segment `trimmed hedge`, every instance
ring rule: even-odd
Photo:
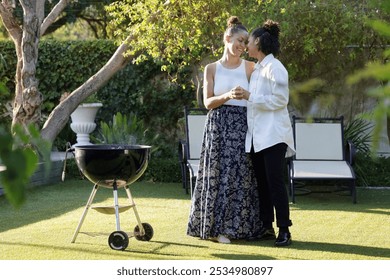
[[[357,154],[354,166],[354,170],[356,174],[357,180],[357,186],[390,186],[390,158],[381,157],[377,157],[373,158],[367,155]]]
[[[159,146],[158,155],[171,157],[175,156],[177,140],[182,133],[177,126],[179,119],[183,117],[183,107],[190,104],[195,98],[195,90],[191,80],[189,69],[185,69],[180,73],[170,73],[170,75],[176,74],[180,78],[173,82],[168,79],[167,73],[161,71],[159,65],[151,60],[138,65],[129,64],[115,75],[103,88],[96,93],[97,97],[105,105],[99,111],[97,117],[97,124],[101,121],[109,122],[115,113],[120,112],[125,115],[131,112],[135,113],[139,119],[143,119],[145,126],[161,136],[158,143],[151,143]],[[39,88],[44,97],[42,113],[47,116],[59,102],[61,95],[66,92],[72,92],[102,67],[110,58],[117,48],[114,42],[106,40],[80,41],[68,41],[42,40],[39,45],[39,56],[36,75],[40,83]],[[10,93],[14,92],[15,86],[14,80],[16,65],[16,57],[13,43],[9,41],[0,41],[1,54],[4,59],[6,68],[1,80],[6,80]],[[68,125],[60,134],[55,144],[62,151],[67,141],[75,143],[75,136]],[[0,96],[1,107],[5,102],[13,97]],[[10,123],[9,119],[2,118],[0,123]]]

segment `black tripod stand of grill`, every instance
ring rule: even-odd
[[[112,250],[125,250],[129,242],[129,237],[127,233],[121,230],[119,212],[132,208],[136,217],[137,223],[134,229],[134,236],[137,240],[144,241],[150,241],[154,233],[151,225],[147,223],[142,223],[128,185],[136,181],[146,170],[150,155],[150,146],[136,145],[114,145],[97,145],[75,146],[75,157],[77,165],[81,172],[94,184],[93,188],[71,242],[74,243],[76,239],[88,212],[92,208],[102,213],[110,214],[115,213],[116,221],[116,230],[109,235],[108,243]],[[113,188],[114,205],[111,207],[92,207],[93,200],[97,192],[100,187]],[[127,206],[119,206],[118,199],[118,189],[123,187],[125,189],[129,203]]]

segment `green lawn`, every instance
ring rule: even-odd
[[[90,209],[81,230],[90,234],[79,234],[75,243],[70,242],[93,186],[88,180],[68,179],[64,182],[50,186],[38,187],[28,190],[27,202],[18,210],[13,209],[4,197],[0,197],[0,244],[2,260],[191,260],[358,260],[390,260],[390,244],[388,234],[390,230],[390,189],[358,189],[358,204],[352,204],[350,197],[334,193],[314,193],[310,195],[297,197],[297,203],[291,206],[293,244],[287,248],[275,248],[272,241],[259,241],[255,242],[235,241],[231,244],[220,244],[186,236],[186,226],[190,203],[189,196],[185,194],[180,184],[137,182],[130,187],[142,221],[151,224],[154,229],[154,237],[148,243],[131,238],[126,251],[114,251],[108,245],[107,240],[110,233],[116,230],[114,215],[105,215]],[[120,214],[121,222],[121,229],[127,232],[132,232],[136,224],[132,209]],[[105,188],[99,188],[94,205],[113,205],[112,190]],[[119,189],[120,202],[124,203],[125,195],[124,189]]]

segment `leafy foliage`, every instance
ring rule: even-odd
[[[357,151],[363,154],[370,154],[370,150],[372,139],[372,132],[373,124],[369,122],[365,119],[361,117],[357,117],[347,124],[344,130],[344,138],[352,142]]]
[[[114,115],[111,122],[107,123],[101,120],[100,124],[100,128],[97,136],[92,137],[93,141],[103,144],[112,144],[135,145],[137,144],[142,145],[151,145],[157,142],[158,134],[151,134],[145,127],[143,120],[139,119],[133,112],[128,115],[123,115],[119,112]],[[153,153],[157,148],[156,146],[151,148]]]
[[[367,154],[358,153],[356,157],[355,162],[354,169],[356,174],[357,180],[357,186],[389,186],[390,178],[390,158],[380,157],[372,157],[371,155]]]
[[[348,77],[347,82],[351,84],[356,84],[362,81],[366,82],[371,80],[375,80],[379,82],[380,86],[373,87],[368,91],[368,95],[378,100],[378,104],[375,108],[372,113],[376,122],[373,133],[374,148],[377,148],[379,139],[379,135],[382,129],[382,122],[386,117],[389,122],[390,120],[390,65],[389,60],[390,54],[390,50],[388,49],[383,51],[382,61],[377,60],[367,64],[364,68],[357,71]],[[387,37],[390,42],[390,19],[387,21],[379,19],[372,20],[368,20],[367,24],[373,28],[377,33]],[[377,6],[375,7],[381,7],[382,10],[390,13],[390,2],[373,1]]]
[[[137,39],[137,44],[132,45],[134,53],[140,51],[144,54],[149,55],[161,63],[164,71],[172,72],[172,70],[190,65],[199,60],[206,54],[217,55],[221,52],[223,33],[229,13],[228,8],[233,6],[231,2],[237,3],[240,1],[220,1],[216,0],[208,1],[178,1],[176,0],[164,2],[159,0],[139,1],[128,0],[114,3],[107,9],[113,19],[112,24],[118,28],[116,34],[120,41],[132,33]],[[146,55],[142,55],[137,59],[140,61],[144,59]],[[151,18],[151,20],[144,20]]]
[[[7,95],[9,95],[9,91],[6,86],[7,79],[6,79],[5,75],[7,68],[7,64],[2,54],[0,54],[0,96]]]
[[[15,130],[13,135],[2,127],[0,127],[0,159],[6,170],[0,172],[0,182],[5,189],[5,193],[7,198],[13,206],[18,207],[22,205],[25,200],[25,189],[29,181],[31,176],[36,169],[39,158],[39,156],[43,159],[46,164],[46,171],[50,166],[50,151],[51,145],[40,138],[39,131],[32,125],[27,128],[28,134],[25,134],[24,130],[20,125],[16,125],[13,130]]]
[[[214,57],[220,56],[223,50],[222,36],[226,26],[226,19],[231,15],[238,15],[250,30],[261,25],[266,18],[271,18],[282,23],[282,35],[283,49],[289,51],[282,54],[283,60],[289,59],[291,77],[299,75],[301,80],[305,79],[312,70],[323,69],[323,61],[330,62],[330,58],[335,55],[346,56],[345,47],[351,44],[365,44],[374,39],[364,22],[364,18],[374,15],[380,15],[380,10],[369,7],[366,2],[346,1],[341,2],[337,0],[315,1],[291,1],[287,0],[273,1],[225,1],[221,0],[203,1],[182,1],[174,0],[165,2],[157,0],[141,1],[128,0],[113,3],[108,9],[113,19],[112,24],[118,28],[116,34],[119,40],[123,40],[130,34],[135,34],[138,43],[132,46],[133,52],[141,51],[164,63],[169,67],[181,58],[183,64],[190,64],[200,61],[210,55]],[[305,62],[306,68],[299,67],[298,60],[291,60],[298,55],[301,62]],[[363,37],[361,31],[367,31]],[[152,16],[153,20],[146,20]],[[322,74],[328,73],[322,70]]]
[[[150,160],[148,167],[143,176],[142,179],[146,181],[159,182],[170,182],[170,183],[174,182],[181,183],[182,178],[181,176],[180,169],[178,165],[178,159],[170,157],[166,158],[152,156],[152,160]]]
[[[220,0],[204,1],[166,1],[150,0],[136,1],[128,0],[114,3],[107,8],[113,20],[111,24],[117,28],[116,36],[120,42],[131,33],[137,38],[137,44],[131,44],[133,53],[142,53],[136,61],[140,61],[151,56],[174,81],[179,76],[181,68],[193,65],[201,68],[205,64],[220,57],[223,51],[223,32],[226,27],[226,19],[232,15],[238,15],[250,31],[262,24],[266,18],[271,18],[281,23],[281,41],[282,49],[280,58],[289,71],[290,82],[292,86],[310,79],[321,80],[324,86],[316,87],[310,94],[297,98],[291,102],[303,115],[308,112],[314,102],[320,103],[318,110],[331,112],[335,115],[355,115],[363,112],[362,106],[351,106],[358,101],[361,105],[367,102],[364,91],[367,86],[358,85],[352,88],[345,85],[345,77],[356,69],[363,67],[368,60],[378,56],[380,48],[390,42],[385,37],[374,32],[366,22],[367,18],[385,18],[389,16],[385,11],[377,6],[371,5],[371,1],[358,2],[350,0],[346,1],[330,0],[311,1],[269,0],[247,1],[226,1]],[[322,103],[336,98],[339,102]]]
[[[143,124],[143,121],[138,119],[136,115],[130,114],[129,116],[123,115],[119,112],[113,116],[112,122],[108,123],[102,121],[100,124],[100,134],[101,138],[95,138],[99,143],[110,144],[122,144],[127,145],[144,144],[146,131]]]

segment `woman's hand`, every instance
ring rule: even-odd
[[[250,94],[249,91],[246,90],[239,86],[236,87],[230,90],[230,99],[235,99],[239,100],[246,99],[246,100],[248,99]]]

